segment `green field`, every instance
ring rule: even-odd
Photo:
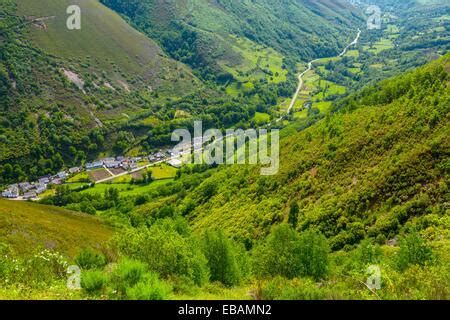
[[[235,61],[224,60],[219,62],[223,69],[230,73],[239,82],[244,84],[249,82],[256,81],[265,78],[271,83],[278,83],[286,81],[286,76],[288,71],[282,68],[283,64],[283,56],[271,48],[266,48],[251,41],[245,38],[230,36],[232,43],[232,50],[238,54],[241,60]],[[243,90],[247,90],[252,89],[244,86],[243,84]]]
[[[138,195],[145,194],[153,190],[157,190],[158,188],[171,182],[171,179],[167,179],[163,180],[155,181],[147,185],[135,185],[127,183],[110,183],[96,184],[94,187],[81,191],[81,193],[95,194],[100,195],[104,194],[105,191],[110,188],[116,188],[120,193],[120,195],[125,197],[130,196],[134,196]]]
[[[83,182],[90,180],[91,180],[90,176],[89,175],[86,171],[82,172],[81,172],[77,174],[76,174],[68,179],[67,180],[68,183]]]
[[[392,40],[383,38],[377,42],[370,45],[367,45],[363,47],[365,51],[368,51],[373,54],[378,54],[385,50],[392,49],[394,46]]]
[[[357,58],[359,57],[359,51],[357,50],[349,50],[345,55],[346,57],[350,57]]]
[[[256,112],[254,118],[256,123],[259,125],[267,123],[270,121],[270,115],[266,113]]]
[[[44,21],[45,29],[32,26],[29,38],[41,48],[47,52],[64,59],[67,63],[66,69],[78,73],[79,77],[84,78],[80,66],[85,66],[88,71],[107,76],[98,85],[103,86],[104,83],[108,83],[124,91],[132,90],[133,86],[130,82],[138,76],[147,78],[147,84],[169,94],[171,88],[171,94],[183,95],[193,91],[198,84],[189,69],[165,56],[163,52],[155,42],[134,29],[117,14],[96,0],[75,1],[80,6],[82,14],[82,24],[80,30],[68,30],[66,26],[67,15],[65,13],[68,6],[75,3],[69,0],[44,0],[40,1],[30,0],[17,1],[19,14],[26,16],[43,17],[51,17]],[[184,77],[179,77],[182,72]]]

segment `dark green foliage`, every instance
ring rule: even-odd
[[[237,249],[236,245],[231,241],[226,238],[222,232],[217,232],[209,231],[204,234],[202,238],[202,247],[204,255],[208,261],[208,265],[210,272],[210,281],[217,281],[222,283],[227,286],[238,285],[242,277],[241,271],[241,267],[238,262],[236,253]]]
[[[288,223],[295,229],[297,226],[298,220],[298,216],[299,212],[300,212],[298,203],[295,201],[291,204],[289,212]]]
[[[237,1],[222,1],[216,5],[204,0],[184,4],[168,3],[162,3],[152,0],[139,1],[107,0],[101,0],[104,4],[129,17],[143,31],[159,41],[164,48],[171,56],[192,66],[204,79],[222,82],[227,78],[216,62],[219,57],[232,61],[235,56],[227,37],[220,37],[212,33],[200,31],[220,28],[222,33],[235,34],[274,48],[289,56],[306,59],[319,56],[330,56],[338,52],[340,40],[345,41],[342,36],[359,20],[357,12],[347,5],[333,6],[324,10],[324,6],[308,1],[290,1],[283,3],[265,0],[257,3],[250,2],[245,4]],[[335,19],[340,20],[339,24],[334,23]],[[207,19],[210,14],[215,19]],[[154,15],[157,11],[162,15]],[[191,5],[193,10],[189,11]],[[205,11],[210,13],[205,15]],[[308,42],[308,46],[303,45]]]

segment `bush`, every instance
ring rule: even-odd
[[[85,293],[97,295],[101,293],[105,287],[105,286],[107,282],[107,277],[100,271],[94,270],[90,270],[82,273],[81,280],[81,287],[87,292]]]
[[[254,271],[259,277],[280,276],[290,279],[301,276],[307,276],[312,277],[317,280],[326,276],[328,272],[328,256],[329,248],[324,236],[312,231],[308,231],[299,236],[288,224],[283,224],[274,228],[272,232],[263,244],[257,247],[254,252]]]
[[[156,272],[165,278],[172,276],[186,276],[193,280],[195,284],[202,285],[208,280],[209,276],[207,261],[200,248],[199,244],[181,227],[179,222],[170,219],[159,221],[149,228],[130,229],[113,238],[112,244],[118,251],[121,254],[143,262],[147,264],[149,270]]]
[[[402,240],[400,244],[400,249],[396,258],[396,262],[397,268],[401,271],[406,269],[412,265],[424,266],[433,260],[433,254],[431,248],[428,247],[422,238],[415,233],[409,235]]]
[[[95,269],[100,269],[104,267],[107,263],[105,256],[101,253],[89,248],[85,248],[87,249],[84,249],[79,253],[75,259],[75,263],[81,268],[86,270]]]
[[[146,265],[141,262],[127,259],[122,259],[114,268],[111,275],[111,282],[115,290],[117,290],[118,294],[124,296],[127,290],[127,289],[134,286],[142,280],[145,274],[147,269]]]
[[[381,258],[382,254],[381,248],[377,245],[373,245],[369,240],[363,240],[360,244],[358,248],[356,253],[357,259],[357,263],[360,265],[365,266],[379,263]]]
[[[158,275],[154,273],[148,273],[142,281],[138,283],[133,287],[127,289],[126,292],[127,298],[133,300],[164,300],[168,299],[171,289],[169,285],[159,279]]]
[[[286,224],[281,224],[281,225],[274,227],[271,233],[264,242],[255,248],[253,254],[253,263],[255,274],[260,277],[269,277],[278,275],[290,279],[300,275],[300,266],[298,262],[298,236],[290,226]]]
[[[325,277],[328,273],[328,267],[329,263],[328,259],[329,247],[326,239],[322,234],[311,231],[306,231],[299,236],[299,257],[298,261],[300,265],[300,272],[302,276],[309,276],[316,280],[319,280]]]
[[[261,289],[261,298],[264,300],[321,300],[326,299],[326,293],[325,289],[321,289],[311,280],[306,279],[298,280],[300,279],[288,280],[281,277],[277,277],[265,283]]]

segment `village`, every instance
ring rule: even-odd
[[[2,192],[1,197],[13,200],[31,200],[36,199],[51,187],[61,185],[70,177],[85,171],[92,172],[99,169],[103,169],[110,173],[109,177],[94,182],[100,183],[105,182],[118,176],[140,171],[156,164],[164,162],[173,167],[177,168],[181,167],[182,163],[178,158],[179,154],[169,151],[160,150],[147,156],[135,157],[126,157],[124,156],[110,157],[87,163],[83,166],[70,168],[62,171],[54,175],[49,175],[38,178],[35,182],[23,182],[10,185]],[[140,162],[146,164],[140,166]],[[115,172],[120,174],[115,174]]]

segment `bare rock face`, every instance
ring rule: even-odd
[[[396,238],[389,240],[387,243],[388,246],[394,247],[398,246],[398,239]]]

